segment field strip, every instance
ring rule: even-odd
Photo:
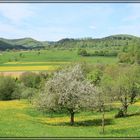
[[[58,68],[58,66],[0,66],[0,71],[2,72],[15,71],[40,71],[43,70],[41,71],[46,70],[54,70]]]
[[[63,61],[57,62],[58,61],[54,62],[56,61],[52,62],[7,62],[3,64],[66,64],[71,62],[61,62]]]

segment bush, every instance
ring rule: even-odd
[[[24,87],[26,88],[22,91],[21,96],[22,99],[28,99],[29,102],[31,102],[33,97],[35,94],[36,92],[37,94],[37,89],[31,88]]]
[[[19,99],[20,98],[20,94],[18,85],[15,80],[14,78],[6,76],[1,76],[0,79],[0,100],[4,100]]]
[[[23,83],[26,87],[35,88],[39,88],[40,86],[41,80],[41,76],[38,74],[31,72],[26,72],[22,74],[20,78],[21,82],[23,82]]]
[[[88,56],[89,55],[85,49],[79,49],[77,53],[78,53],[78,55],[84,56]]]

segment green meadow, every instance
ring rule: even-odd
[[[52,69],[53,66],[55,70],[55,67],[67,64],[73,62],[86,62],[94,64],[100,63],[101,64],[113,64],[118,62],[117,57],[101,56],[81,56],[77,54],[77,50],[62,50],[50,49],[52,50],[47,50],[33,51],[35,50],[29,51],[18,51],[2,52],[0,56],[0,71],[4,72],[5,71],[26,71],[42,71],[47,70],[45,71],[52,70]],[[91,52],[92,50],[93,49],[89,50],[87,50]],[[40,67],[40,68],[35,69],[37,68],[35,67]],[[44,66],[43,68],[41,67],[39,66]],[[35,66],[34,67],[34,68],[31,67]],[[51,68],[49,68],[50,66]],[[13,68],[14,67],[16,68]],[[19,67],[21,68],[18,68]]]
[[[105,116],[105,132],[106,133],[102,134],[102,130],[101,123],[102,114],[97,112],[81,112],[75,114],[75,123],[73,127],[69,123],[69,114],[57,114],[55,113],[43,114],[39,112],[30,104],[25,100],[14,100],[12,101],[0,101],[0,136],[3,137],[72,137],[126,137],[138,137],[140,132],[140,121],[139,117],[140,109],[140,102],[138,102],[130,107],[128,111],[129,116],[125,118],[114,118],[114,115],[118,110],[116,106],[111,112],[106,111]]]

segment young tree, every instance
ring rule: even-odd
[[[99,86],[99,85],[101,81],[101,79],[103,75],[102,71],[98,68],[99,69],[95,68],[97,69],[94,69],[94,71],[91,71],[91,72],[87,74],[87,78],[93,85],[98,86]]]
[[[105,124],[105,111],[106,107],[108,107],[111,103],[113,100],[113,81],[112,77],[107,74],[103,73],[101,70],[97,69],[93,70],[95,71],[90,72],[87,76],[88,80],[94,85],[92,86],[96,86],[96,94],[94,94],[94,98],[93,99],[95,100],[90,100],[93,102],[89,104],[91,109],[93,108],[98,109],[101,113],[102,111],[102,131],[104,134]]]
[[[101,113],[102,111],[102,133],[106,132],[105,131],[105,111],[110,105],[114,99],[113,92],[113,85],[114,83],[112,78],[108,75],[104,74],[102,77],[100,84],[98,87],[98,92],[96,92],[95,96],[96,100],[95,101],[96,105],[95,107],[100,110]]]
[[[128,68],[124,71],[120,73],[120,74],[116,80],[115,88],[116,96],[119,100],[120,101],[122,106],[121,106],[120,110],[116,116],[117,117],[122,117],[127,115],[127,110],[130,104],[133,104],[135,101],[136,96],[139,94],[140,90],[140,71],[138,67],[131,66],[133,67]]]
[[[88,103],[92,100],[90,99],[94,99],[94,95],[96,92],[96,88],[91,84],[87,81],[85,80],[81,66],[82,65],[77,65],[71,68],[68,68],[59,72],[55,73],[52,79],[51,79],[46,82],[45,89],[37,100],[37,104],[40,109],[45,109],[47,108],[49,110],[59,111],[64,109],[69,112],[70,116],[70,122],[72,126],[74,123],[74,114],[82,108],[83,108],[87,107],[87,103]],[[94,102],[91,103],[94,104]]]

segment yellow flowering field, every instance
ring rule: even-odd
[[[0,110],[9,109],[22,109],[30,106],[24,102],[22,102],[19,100],[12,100],[10,101],[0,101]]]
[[[1,72],[4,71],[4,72],[7,71],[34,71],[47,70],[56,70],[54,69],[58,68],[58,66],[54,66],[48,65],[50,66],[0,66],[0,70]]]
[[[137,102],[133,105],[140,106],[140,102]]]
[[[111,121],[110,123],[105,125],[105,134],[103,135],[100,133],[102,129],[101,127],[101,123],[102,113],[89,112],[77,113],[75,115],[75,123],[77,123],[77,125],[73,126],[68,125],[70,120],[70,116],[69,114],[65,114],[58,116],[54,114],[54,116],[49,115],[51,114],[44,115],[40,112],[38,111],[30,104],[25,100],[14,100],[10,101],[0,101],[0,136],[6,136],[31,137],[46,137],[50,136],[51,138],[52,136],[59,137],[57,136],[64,137],[78,136],[81,137],[91,137],[106,136],[110,137],[115,136],[115,137],[120,136],[118,137],[126,136],[124,137],[131,136],[139,136],[140,124],[139,126],[140,122],[139,115],[132,116],[124,118],[114,118],[114,114],[117,112],[106,112],[105,115],[105,119],[107,119]],[[140,102],[137,102],[131,109],[135,108],[136,109],[140,108],[136,105],[140,105]],[[78,125],[78,122],[88,123],[88,125]]]

